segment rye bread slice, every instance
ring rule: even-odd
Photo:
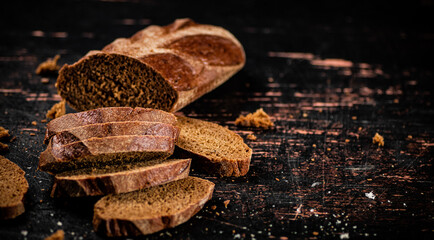
[[[149,187],[158,185],[188,177],[190,167],[191,159],[170,159],[166,160],[160,159],[143,162],[113,166],[109,166],[98,168],[90,168],[68,171],[55,175],[53,189],[52,187],[51,197],[76,197],[116,194],[134,191]]]
[[[181,129],[176,145],[177,147],[175,155],[182,158],[192,158],[192,163],[193,167],[198,167],[213,175],[228,176],[243,176],[248,172],[252,153],[252,149],[247,146],[239,135],[228,129],[217,124],[201,120],[178,116],[177,126]]]
[[[67,130],[71,128],[88,125],[89,124],[112,122],[138,121],[159,122],[175,125],[176,121],[176,117],[173,114],[155,109],[135,107],[137,108],[125,107],[107,107],[105,108],[100,108],[82,112],[67,114],[48,122],[45,136],[44,143],[48,144],[49,139],[56,133]]]
[[[24,197],[28,190],[29,185],[25,177],[25,172],[18,166],[14,163],[0,155],[0,219],[9,219],[14,218],[24,213],[25,209],[24,204]]]
[[[207,180],[194,177],[188,177],[184,179],[153,187],[137,191],[115,195],[109,195],[102,198],[95,204],[93,222],[94,230],[109,236],[134,236],[154,233],[166,228],[172,228],[185,222],[198,212],[211,197],[214,189],[214,183]]]
[[[39,169],[53,174],[69,170],[91,167],[99,167],[103,166],[129,163],[149,160],[154,159],[164,159],[172,155],[174,149],[175,139],[170,137],[143,135],[130,135],[128,136],[114,136],[99,138],[92,138],[81,141],[71,143],[64,145],[55,143],[51,141],[44,152],[41,153],[39,161]]]
[[[52,138],[53,143],[65,145],[70,143],[87,139],[95,137],[99,138],[111,136],[134,135],[142,135],[165,136],[177,139],[179,134],[179,128],[169,124],[158,122],[130,121],[126,122],[112,122],[92,124],[88,125],[71,128],[61,132],[55,134]]]

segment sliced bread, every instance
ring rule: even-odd
[[[64,197],[62,196],[75,197],[105,195],[113,193],[117,194],[121,193],[134,191],[145,188],[181,179],[188,176],[190,168],[191,159],[170,159],[166,160],[160,159],[143,162],[113,166],[109,166],[98,168],[88,168],[63,172],[55,176],[53,188],[51,194],[52,197]]]
[[[162,185],[156,186],[138,191],[114,195],[109,195],[102,198],[95,204],[93,222],[94,230],[109,236],[134,236],[154,233],[163,229],[174,227],[187,221],[202,208],[207,201],[211,199],[215,184],[207,180],[194,177],[187,177],[187,178]]]
[[[55,143],[51,141],[44,152],[41,153],[39,161],[39,169],[51,173],[57,173],[69,170],[91,167],[98,167],[108,165],[122,164],[162,158],[163,160],[173,154],[174,149],[175,139],[170,137],[143,135],[130,135],[128,136],[114,136],[99,138],[92,138],[81,141],[71,143],[64,145]]]
[[[27,193],[29,185],[25,177],[25,172],[18,166],[14,163],[0,155],[0,219],[7,219],[14,218],[22,214],[25,210],[24,203],[23,203],[25,194]]]
[[[52,138],[53,143],[65,145],[70,143],[87,139],[95,137],[99,138],[111,136],[134,135],[142,135],[165,136],[177,139],[179,134],[179,128],[173,126],[169,124],[158,122],[130,121],[126,122],[112,122],[91,124],[72,128],[66,130],[55,134]]]
[[[45,136],[44,143],[48,144],[49,139],[54,135],[59,132],[67,130],[71,128],[88,125],[89,124],[112,122],[139,121],[160,122],[174,125],[176,122],[176,118],[173,114],[159,110],[153,109],[136,107],[138,108],[122,107],[108,107],[106,108],[100,108],[82,112],[67,114],[48,122]]]
[[[183,158],[193,158],[192,163],[193,167],[198,167],[203,169],[209,173],[222,176],[243,176],[248,172],[252,153],[252,149],[247,146],[239,135],[228,129],[217,124],[201,120],[178,116],[177,126],[181,129],[177,143],[176,156]]]

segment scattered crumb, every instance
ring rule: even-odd
[[[254,141],[258,139],[257,138],[256,136],[252,134],[248,134],[247,137],[247,139]]]
[[[212,205],[211,208],[213,210],[214,210],[218,207],[216,205]]]
[[[412,135],[408,135],[408,139],[413,139]]]
[[[46,117],[49,118],[54,119],[58,117],[62,116],[66,113],[65,102],[64,100],[63,100],[58,103],[54,104],[51,109],[47,112]]]
[[[327,148],[327,151],[331,151],[331,148]]]
[[[0,140],[1,138],[10,137],[9,130],[7,130],[4,128],[0,126]]]
[[[358,129],[359,132],[363,130],[362,126],[361,128],[360,126]]]
[[[357,120],[357,116],[352,116],[352,120]]]
[[[383,136],[379,135],[381,134],[376,133],[374,137],[372,139],[373,144],[378,144],[379,148],[381,146],[384,146],[384,140]]]
[[[278,178],[274,178],[277,180],[275,181],[280,181],[280,179]]]
[[[217,212],[215,214],[218,216],[221,214]]]
[[[31,136],[35,136],[36,134],[32,132],[28,134]]]
[[[316,144],[313,144],[312,147],[315,148],[317,147]]]
[[[345,139],[345,142],[348,143],[351,141],[349,139]]]
[[[374,200],[376,197],[374,193],[373,192],[372,190],[371,192],[367,193],[365,193],[365,195],[366,197]]]
[[[46,123],[47,121],[47,119],[43,119],[42,118],[41,123]]]
[[[315,231],[312,233],[314,236],[318,236],[319,234],[320,233]]]
[[[41,83],[46,84],[50,83],[49,82],[49,78],[41,78]]]
[[[303,113],[302,115],[305,119],[306,117],[307,119],[308,115],[307,113]]]
[[[31,124],[35,126],[37,125],[37,122],[36,121],[32,121]]]
[[[0,152],[5,152],[9,151],[9,146],[6,144],[0,142]]]
[[[58,59],[59,61],[60,55],[56,55],[53,59],[50,58],[40,64],[39,65],[36,70],[35,73],[39,75],[44,75],[56,73],[61,68],[57,64]]]
[[[223,202],[225,207],[226,209],[227,207],[230,202],[230,200],[226,200]]]
[[[57,230],[56,232],[49,236],[44,239],[46,240],[63,240],[64,238],[64,231],[61,229]]]
[[[250,113],[245,116],[241,115],[235,120],[235,125],[237,125],[247,127],[253,127],[267,129],[273,126],[275,126],[274,125],[270,118],[268,114],[264,112],[262,108],[260,108],[254,113]]]

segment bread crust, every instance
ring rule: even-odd
[[[87,66],[93,64],[93,59],[122,58],[123,63],[128,59],[138,65],[143,65],[141,69],[153,69],[155,73],[159,75],[158,79],[163,79],[161,84],[165,86],[164,92],[175,94],[172,103],[163,110],[174,112],[182,108],[193,101],[222,84],[243,67],[245,63],[245,55],[243,47],[231,33],[220,27],[196,23],[190,19],[176,19],[175,22],[166,26],[150,26],[138,32],[129,38],[119,38],[114,41],[99,51],[91,51],[81,59],[72,65],[65,65],[60,71],[57,83],[58,92],[74,109],[81,110],[87,109],[90,107],[73,101],[81,96],[71,96],[69,87],[62,88],[73,80],[69,75],[74,72],[78,72]],[[157,107],[152,101],[148,106]],[[123,91],[127,98],[132,96]],[[107,106],[113,104],[106,102]],[[81,92],[77,94],[89,94]]]
[[[97,202],[95,206],[93,221],[94,230],[110,237],[129,236],[133,236],[144,235],[154,233],[167,228],[172,228],[187,221],[198,212],[202,209],[206,202],[212,198],[212,194],[214,190],[214,184],[210,182],[207,189],[203,194],[203,196],[199,201],[189,204],[189,206],[172,215],[163,215],[138,219],[128,219],[106,218],[98,214],[97,208],[101,208]]]
[[[109,173],[102,174],[60,175],[56,175],[54,179],[54,183],[51,194],[52,197],[74,197],[91,196],[111,194],[117,194],[125,192],[135,191],[141,189],[166,183],[184,178],[189,175],[191,159],[179,159],[177,160],[167,161],[152,166],[140,167]]]

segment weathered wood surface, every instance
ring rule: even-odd
[[[33,73],[39,63],[57,54],[61,55],[60,64],[73,63],[90,49],[99,49],[116,38],[128,36],[151,24],[165,25],[180,17],[190,17],[199,22],[223,26],[232,32],[245,47],[247,63],[244,69],[222,86],[182,110],[185,115],[215,122],[227,126],[244,137],[252,133],[258,137],[256,141],[245,140],[254,150],[250,171],[245,177],[220,179],[206,176],[196,171],[192,175],[204,177],[216,183],[213,199],[190,221],[176,228],[149,235],[150,239],[169,238],[185,239],[274,238],[280,239],[333,237],[338,238],[371,237],[388,238],[418,236],[429,239],[433,237],[434,198],[432,170],[434,138],[432,97],[434,38],[433,27],[429,20],[433,9],[432,0],[397,6],[399,10],[391,12],[388,4],[365,2],[343,9],[344,4],[309,3],[285,7],[270,2],[228,1],[232,6],[212,3],[212,10],[206,10],[206,2],[193,4],[188,1],[163,1],[93,1],[87,2],[65,1],[48,6],[39,2],[3,7],[0,54],[0,126],[8,128],[16,139],[10,143],[10,152],[4,155],[25,170],[30,185],[25,214],[14,220],[0,222],[0,239],[41,239],[57,229],[64,229],[67,239],[102,239],[91,227],[93,203],[98,199],[53,199],[48,196],[54,179],[50,175],[36,170],[39,155],[44,149],[43,141],[45,126],[42,122],[48,109],[60,99],[54,87],[55,77],[48,77],[49,84],[42,83],[43,78]],[[268,130],[242,128],[232,125],[237,116],[262,108],[275,120],[275,128]],[[384,136],[385,146],[379,147],[371,142],[376,132]],[[230,200],[226,209],[224,200]]]

